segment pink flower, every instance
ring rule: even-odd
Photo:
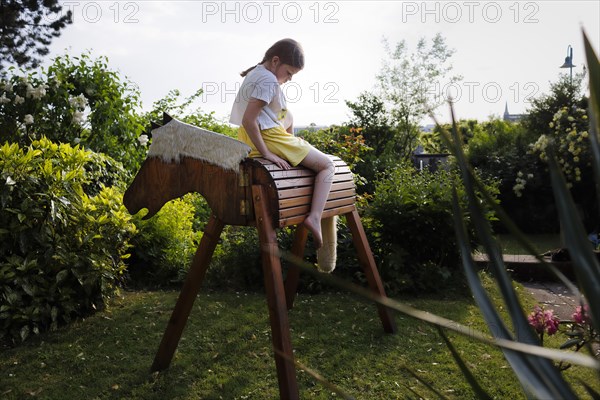
[[[574,313],[572,314],[572,318],[574,322],[578,324],[583,325],[589,322],[588,311],[589,313],[589,307],[590,306],[586,305],[584,307],[580,306],[577,306]]]
[[[559,323],[560,321],[558,317],[553,315],[553,310],[545,310],[544,312],[544,316],[546,332],[547,332],[549,336],[554,334],[558,331]]]
[[[560,319],[553,314],[553,310],[544,310],[538,305],[536,305],[533,311],[529,314],[528,319],[529,324],[533,327],[538,334],[543,334],[545,331],[549,335],[554,335],[558,330]]]

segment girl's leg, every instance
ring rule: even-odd
[[[332,160],[325,154],[314,148],[312,148],[304,159],[300,164],[305,167],[310,169],[316,172],[316,174],[311,207],[309,215],[305,219],[304,224],[308,230],[312,233],[317,248],[322,247],[321,218],[330,190],[335,172],[335,166]]]

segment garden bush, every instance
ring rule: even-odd
[[[199,194],[189,194],[181,198],[170,201],[154,216],[146,221],[138,217],[134,220],[139,232],[132,240],[133,249],[129,270],[132,284],[148,284],[162,286],[180,282],[184,279],[203,233],[194,229],[194,218],[196,211],[194,204]]]
[[[13,343],[27,338],[29,334],[57,328],[61,323],[70,321],[74,317],[102,307],[122,282],[129,245],[129,239],[135,232],[135,226],[122,204],[122,195],[120,189],[103,186],[91,181],[101,176],[110,176],[103,167],[103,161],[115,164],[106,157],[66,144],[56,144],[43,137],[24,149],[16,144],[5,143],[0,149],[0,279],[0,339]],[[94,168],[87,168],[94,162]],[[94,196],[89,196],[86,189]]]
[[[466,148],[466,152],[471,165],[478,170],[483,177],[499,180],[499,193],[498,197],[503,208],[519,227],[530,233],[545,233],[556,232],[558,228],[555,205],[553,199],[548,175],[540,160],[530,153],[530,146],[537,138],[536,134],[526,130],[523,124],[503,121],[495,119],[473,125]],[[499,232],[505,232],[505,228],[500,224],[494,224],[494,231]],[[447,125],[446,130],[452,129]]]
[[[447,288],[451,283],[460,282],[461,266],[452,217],[452,188],[458,189],[461,204],[466,204],[463,186],[458,175],[450,170],[439,169],[435,172],[417,171],[412,165],[404,164],[397,167],[376,183],[376,190],[369,210],[372,241],[372,245],[378,257],[382,276],[390,293],[409,292],[430,292]],[[492,193],[496,193],[495,185],[489,184]],[[488,217],[493,219],[493,213],[488,210]],[[471,238],[475,237],[471,228]],[[467,219],[467,226],[471,225]]]
[[[93,58],[90,54],[85,53],[77,57],[66,55],[55,58],[49,67],[34,72],[17,70],[11,67],[8,74],[0,80],[0,139],[26,146],[33,141],[44,136],[54,142],[68,143],[72,145],[78,144],[95,152],[106,154],[122,163],[128,171],[136,170],[145,156],[146,147],[140,138],[146,127],[146,121],[138,112],[141,107],[140,94],[135,84],[123,78],[109,68],[106,57]]]
[[[221,239],[216,249],[209,269],[207,273],[206,285],[212,288],[230,290],[262,290],[264,286],[262,263],[257,229],[253,227],[239,226],[226,226],[221,235]],[[280,242],[281,248],[286,248]]]

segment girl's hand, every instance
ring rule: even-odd
[[[272,162],[282,169],[286,170],[291,168],[291,165],[285,160],[280,157],[279,157],[273,153],[269,152],[269,153],[264,155],[264,158]]]

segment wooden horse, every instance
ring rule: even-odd
[[[272,163],[262,158],[244,158],[239,165],[239,171],[233,171],[193,157],[183,156],[178,163],[166,162],[159,157],[147,158],[124,196],[124,204],[133,215],[145,207],[150,211],[144,218],[150,218],[167,202],[190,192],[199,192],[211,207],[212,213],[167,326],[152,366],[153,371],[163,370],[169,366],[203,280],[224,225],[255,226],[258,230],[262,255],[262,261],[280,394],[282,399],[295,399],[299,396],[290,335],[287,310],[292,308],[298,283],[299,268],[291,266],[284,282],[275,229],[297,224],[292,252],[296,257],[303,258],[308,232],[301,224],[309,210],[315,173],[303,167],[282,170]],[[381,296],[385,294],[361,221],[355,206],[355,187],[352,173],[344,162],[338,158],[333,158],[336,167],[331,191],[323,214],[324,218],[337,215],[345,216],[353,237],[359,260],[366,274],[370,289]],[[397,331],[390,309],[378,305],[378,311],[384,330],[389,333]]]

